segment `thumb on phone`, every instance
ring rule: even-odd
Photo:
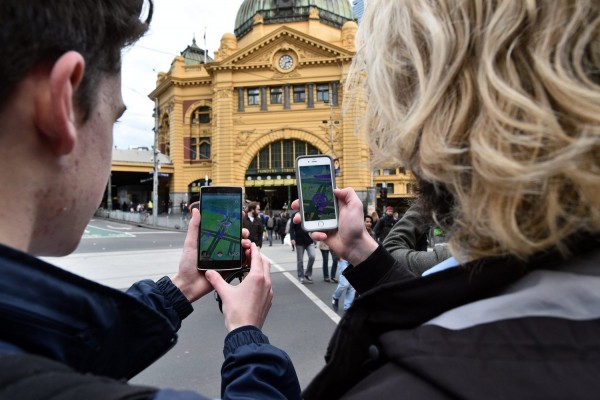
[[[205,272],[205,277],[208,281],[213,287],[217,293],[221,296],[221,291],[223,287],[223,285],[228,285],[221,275],[221,274],[216,271],[212,270],[209,270]]]

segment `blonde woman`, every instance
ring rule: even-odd
[[[453,399],[548,398],[596,398],[600,390],[600,171],[600,2],[596,0],[371,0],[357,34],[357,54],[347,88],[354,100],[367,104],[365,125],[376,161],[402,163],[422,181],[420,187],[433,218],[448,234],[452,257],[419,278],[411,278],[367,233],[361,220],[362,205],[352,189],[336,190],[340,210],[339,231],[312,234],[353,265],[344,274],[360,295],[341,321],[328,349],[325,368],[303,392],[304,399],[367,398]]]

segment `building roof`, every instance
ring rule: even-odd
[[[180,52],[184,59],[184,63],[190,65],[205,64],[215,61],[206,53],[208,53],[206,49],[201,49],[197,44],[194,37],[191,45],[189,45],[184,51]]]
[[[245,35],[252,29],[254,16],[259,12],[262,16],[264,24],[280,24],[288,22],[305,21],[309,20],[311,7],[318,9],[321,22],[339,28],[341,28],[345,22],[353,20],[353,12],[349,0],[244,0],[238,11],[234,31],[237,38],[239,39]]]
[[[153,154],[152,150],[146,147],[139,147],[141,148],[127,149],[120,149],[114,148],[112,152],[112,162],[138,163],[142,163],[153,164]],[[172,162],[168,156],[162,153],[158,153],[158,160],[160,164],[172,164]]]

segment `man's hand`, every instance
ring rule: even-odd
[[[179,266],[178,272],[171,279],[174,285],[178,287],[185,296],[191,302],[197,300],[213,290],[211,284],[206,280],[204,272],[197,269],[197,252],[200,218],[200,214],[198,208],[190,208],[192,217],[189,225]],[[246,253],[247,263],[251,263],[250,242],[248,238],[250,232],[246,229],[242,229],[242,239],[241,244],[244,252]]]
[[[250,246],[251,252],[251,261],[250,271],[240,284],[236,286],[229,285],[217,271],[206,271],[206,278],[218,293],[223,303],[222,310],[225,320],[225,324],[228,331],[231,331],[237,328],[250,325],[261,329],[271,306],[273,295],[270,276],[270,266],[268,261],[262,257],[256,245],[253,242]]]
[[[200,216],[199,210],[192,207],[191,212],[192,217],[188,227],[187,235],[184,244],[182,256],[180,260],[178,272],[170,280],[176,285],[190,302],[195,301],[211,291],[212,287],[205,278],[204,273],[197,269],[197,252]]]

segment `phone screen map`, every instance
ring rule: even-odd
[[[221,261],[227,261],[240,260],[241,252],[241,199],[239,194],[207,193],[202,196],[201,212],[202,214],[200,234],[200,260]]]
[[[330,165],[316,165],[312,166],[303,166],[299,168],[301,187],[303,201],[304,221],[310,221],[336,219],[333,190],[332,185],[331,169]]]

